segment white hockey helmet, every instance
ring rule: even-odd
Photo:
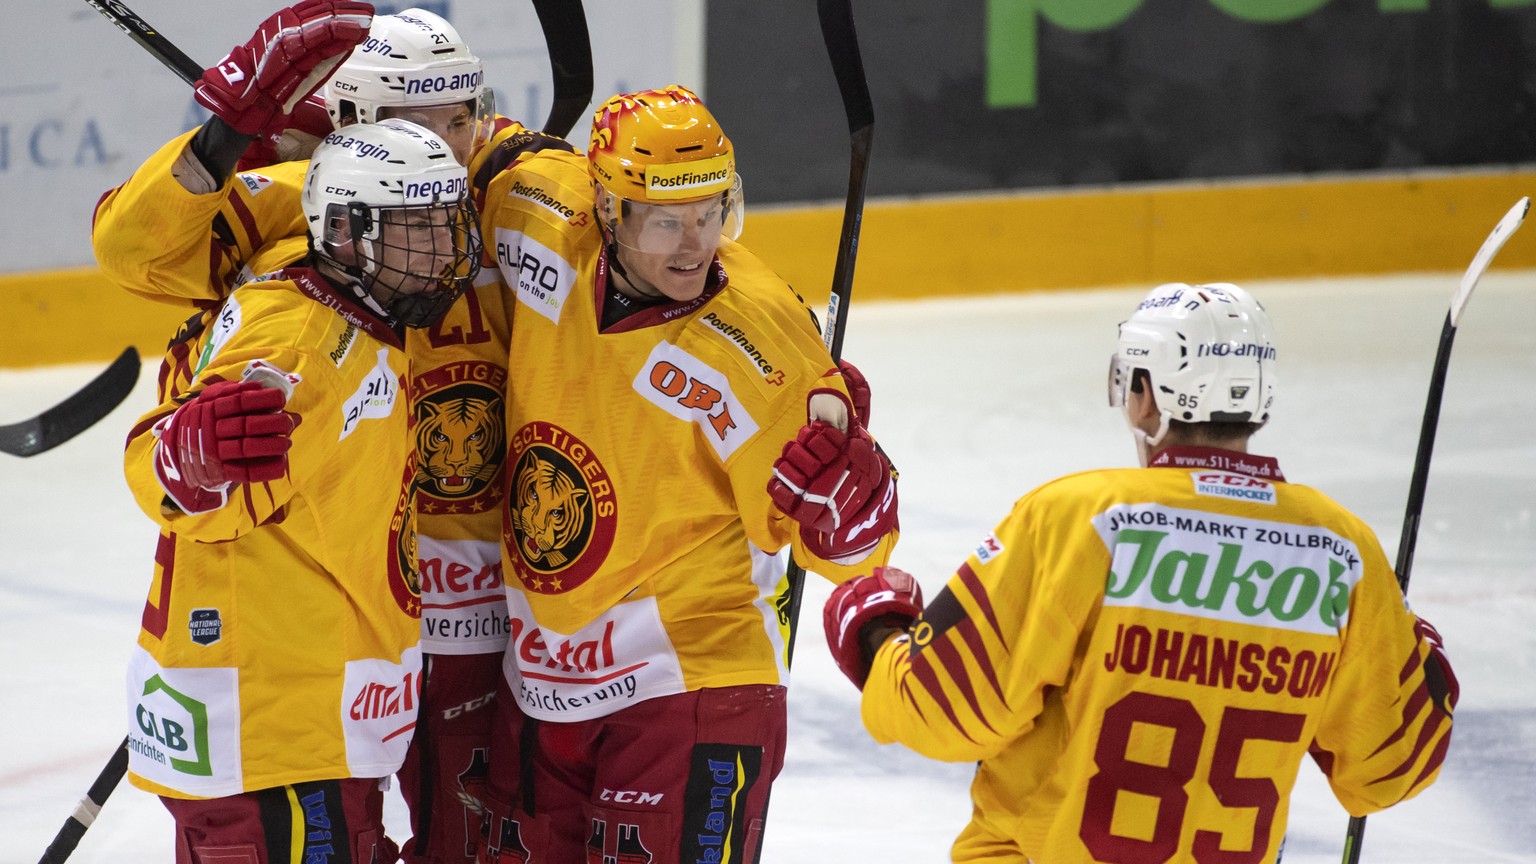
[[[313,152],[300,199],[314,251],[325,261],[352,276],[395,323],[416,327],[434,324],[471,284],[479,269],[481,248],[466,169],[455,160],[446,142],[430,130],[404,120],[389,119],[376,124],[353,124],[329,134]],[[351,242],[352,254],[338,257],[338,247]],[[396,226],[386,237],[386,226]]]
[[[1158,433],[1148,440],[1153,446],[1162,439],[1171,421],[1261,423],[1269,420],[1276,384],[1276,351],[1270,319],[1261,304],[1242,288],[1226,282],[1201,285],[1170,283],[1155,287],[1120,326],[1117,350],[1111,359],[1108,400],[1113,408],[1125,405],[1135,370],[1147,370],[1162,419]]]
[[[340,128],[344,122],[374,123],[380,120],[379,109],[437,106],[468,102],[479,103],[483,90],[483,65],[446,20],[431,12],[414,7],[395,14],[375,16],[368,39],[355,48],[335,72],[324,89],[326,107],[334,126]]]

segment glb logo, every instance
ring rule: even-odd
[[[157,674],[146,681],[141,698],[134,711],[137,728],[145,737],[141,739],[130,735],[130,747],[139,754],[185,774],[208,777],[212,775],[211,758],[208,749],[208,730],[207,707],[202,703],[172,688]]]

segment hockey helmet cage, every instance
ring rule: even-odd
[[[303,186],[301,204],[315,253],[356,278],[397,323],[415,327],[433,324],[471,284],[479,269],[481,249],[475,212],[469,192],[467,170],[455,160],[445,140],[426,128],[397,118],[374,124],[353,124],[329,134],[314,151]],[[451,237],[452,248],[436,245],[429,249],[413,247],[407,261],[429,263],[436,272],[408,273],[422,280],[441,282],[437,290],[417,294],[380,296],[380,270],[389,270],[384,224],[401,224],[405,212],[436,211],[432,220],[440,234]],[[356,242],[355,263],[338,260],[333,254],[340,239]],[[335,232],[340,223],[348,227],[346,239]]]

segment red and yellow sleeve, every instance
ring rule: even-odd
[[[1412,797],[1435,781],[1450,743],[1458,685],[1434,630],[1406,608],[1392,572],[1372,542],[1367,574],[1352,594],[1337,674],[1312,745],[1311,754],[1328,779],[1338,799],[1352,815],[1363,816]]]
[[[877,651],[862,697],[862,718],[867,730],[880,743],[901,743],[921,754],[946,761],[973,761],[996,755],[1012,740],[1031,729],[1040,715],[1048,691],[1067,682],[1078,639],[1094,601],[1092,585],[1083,590],[1082,580],[1054,580],[1050,568],[1108,567],[1108,554],[1064,533],[1042,532],[1037,545],[1028,542],[1023,526],[1044,518],[1026,497],[959,569],[904,636],[889,640]]]
[[[299,194],[307,163],[287,163],[237,175],[217,191],[200,195],[189,191],[172,175],[172,168],[194,134],[194,130],[170,141],[150,157],[126,183],[108,192],[97,205],[92,228],[93,248],[100,270],[111,283],[140,297],[170,304],[206,306],[218,303],[239,280],[254,252],[269,243],[306,234]]]

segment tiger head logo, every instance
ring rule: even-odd
[[[504,420],[500,399],[486,396],[484,387],[465,393],[457,387],[417,402],[418,485],[425,493],[436,498],[455,500],[476,496],[491,487],[504,457]]]
[[[560,568],[584,548],[590,522],[590,493],[553,462],[530,450],[519,463],[514,488],[513,529],[521,541],[520,550],[525,561],[534,568],[547,571]]]
[[[507,561],[517,581],[507,580],[507,585],[521,584],[525,590],[541,594],[562,594],[578,589],[601,570],[612,548],[618,525],[618,497],[612,478],[593,449],[566,429],[541,421],[532,421],[518,428],[509,438],[502,517],[502,538]]]

